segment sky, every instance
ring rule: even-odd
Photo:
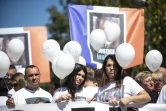
[[[35,26],[45,26],[49,21],[50,14],[46,11],[47,8],[53,5],[57,6],[58,10],[61,11],[62,11],[62,7],[59,4],[59,0],[0,0],[0,28],[5,28],[18,27]],[[48,32],[48,37],[51,36]]]

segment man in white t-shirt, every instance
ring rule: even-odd
[[[46,91],[39,87],[40,79],[40,72],[38,67],[34,65],[32,65],[28,66],[25,70],[25,78],[27,82],[27,86],[26,87],[21,89],[15,93],[12,97],[7,100],[6,105],[12,106],[26,104],[33,104],[46,103],[50,103],[52,101],[52,97],[50,93],[46,92]]]

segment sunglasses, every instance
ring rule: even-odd
[[[8,73],[7,72],[6,77],[10,77],[10,78],[14,75],[12,74]]]

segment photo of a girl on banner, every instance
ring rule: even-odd
[[[91,54],[93,55],[91,59],[92,60],[96,62],[102,63],[105,58],[108,54],[115,54],[115,50],[119,44],[124,43],[124,16],[125,15],[121,14],[116,13],[118,14],[105,13],[93,12],[89,12],[89,26],[90,28],[89,29],[91,33],[94,29],[102,29],[105,33],[107,39],[108,37],[109,36],[110,36],[109,33],[112,33],[112,29],[108,30],[109,31],[108,35],[105,29],[106,25],[110,23],[114,23],[119,26],[120,30],[120,34],[115,41],[111,41],[111,42],[108,40],[106,40],[103,47],[97,51],[92,47],[94,46],[90,46],[91,52],[92,52]],[[109,39],[110,38],[112,37],[109,37]]]
[[[30,49],[28,37],[28,33],[27,32],[23,32],[23,33],[2,34],[0,34],[0,50],[6,53],[8,56],[10,60],[10,63],[14,65],[17,69],[24,68],[28,65],[31,64],[31,60],[29,59],[30,53],[29,49]],[[15,48],[14,46],[16,45],[16,43],[19,48],[18,47],[16,51],[16,46]],[[16,53],[12,52],[10,50],[13,46],[13,48],[12,51],[14,51],[15,51],[15,52]],[[21,50],[23,50],[22,54],[21,51]],[[19,44],[22,43],[22,45]],[[13,45],[12,47],[11,44]],[[9,45],[10,44],[10,47]]]

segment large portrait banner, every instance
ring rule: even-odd
[[[78,5],[74,5],[70,4],[72,5],[68,5],[69,13],[70,33],[71,40],[79,42],[83,50],[81,56],[83,56],[84,57],[86,61],[86,65],[90,66],[94,68],[101,68],[102,64],[103,61],[108,54],[115,54],[116,49],[120,44],[124,43],[128,43],[132,45],[134,47],[135,51],[135,57],[131,64],[127,67],[132,67],[143,63],[144,42],[144,9],[140,9],[125,8],[111,7],[98,6]],[[91,43],[90,38],[91,32],[96,29],[100,29],[103,30],[105,26],[105,24],[109,24],[107,23],[114,23],[120,27],[120,34],[118,38],[114,41],[111,42],[107,40],[105,40],[104,46],[98,50],[95,50]],[[107,35],[106,33],[106,38],[108,38]]]

